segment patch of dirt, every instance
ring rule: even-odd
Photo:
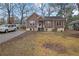
[[[79,31],[67,31],[67,36],[78,38],[79,38]]]
[[[66,49],[63,45],[55,43],[51,44],[49,43],[47,43],[43,45],[44,47],[50,49],[51,50],[55,50],[59,52],[63,52],[67,50]]]
[[[79,38],[79,33],[75,34],[71,34],[70,36],[77,38]]]

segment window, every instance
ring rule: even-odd
[[[34,25],[35,23],[35,21],[30,21],[30,25]]]
[[[34,23],[33,24],[34,26]]]
[[[38,25],[41,26],[41,24]]]
[[[32,25],[31,23],[30,25]]]
[[[57,21],[57,27],[59,25]]]
[[[61,25],[61,21],[59,21],[59,25]]]
[[[50,21],[46,22],[49,24],[50,24]]]
[[[35,21],[30,21],[31,24],[35,23]]]
[[[60,26],[61,25],[61,21],[57,21],[57,26]]]
[[[51,25],[51,21],[47,21],[48,26],[50,29]]]

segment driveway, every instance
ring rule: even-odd
[[[26,31],[18,31],[20,30],[12,32],[6,33],[0,33],[0,44],[9,40],[25,32]]]

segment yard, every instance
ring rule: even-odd
[[[78,35],[79,37],[78,33],[79,35],[78,31],[76,35],[75,33],[77,32],[74,32],[74,34],[71,32],[25,32],[25,33],[19,36],[14,38],[11,40],[0,45],[0,55],[28,55],[26,56],[30,55],[34,56],[35,55],[40,55],[45,56],[43,55],[47,56],[46,55],[52,56],[50,55],[79,55],[79,40]]]

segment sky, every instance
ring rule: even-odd
[[[32,4],[28,4],[27,8],[28,6],[28,10],[31,6],[32,9],[35,8],[37,13],[37,14],[41,15],[40,11],[38,7],[41,7],[41,4],[39,3],[30,3]],[[78,15],[78,9],[74,9],[76,10],[73,10],[73,15]],[[4,15],[3,17],[3,13],[1,9],[0,11],[0,18],[5,17],[7,16]],[[16,14],[16,17],[17,15],[20,19],[20,14],[18,15],[19,11],[18,13],[17,7],[15,11],[17,11],[13,14]],[[52,16],[56,16],[57,12],[54,12],[50,15]],[[29,12],[28,15],[29,16],[34,12]],[[47,8],[47,7],[48,6],[44,7]],[[46,9],[45,12],[46,14]]]
[[[73,12],[72,16],[77,15],[78,15],[78,12],[79,14],[76,4],[75,7],[76,9],[73,10]],[[37,7],[41,7],[41,4],[39,3],[35,3],[36,8]],[[56,16],[58,12],[54,12],[53,11],[52,16]]]
[[[73,16],[76,15],[78,15],[79,11],[78,13],[78,10],[74,10],[73,12],[74,12]]]

